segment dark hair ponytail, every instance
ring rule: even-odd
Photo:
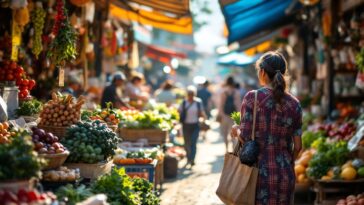
[[[276,72],[276,74],[275,74],[272,82],[273,94],[274,98],[276,102],[281,103],[283,96],[284,98],[286,86],[286,82],[284,78],[284,77],[281,72]]]
[[[286,72],[287,68],[287,63],[283,55],[277,52],[272,52],[272,51],[264,54],[257,62],[257,69],[262,69],[268,76],[271,82],[271,85],[273,89],[273,95],[274,99],[277,103],[281,103],[283,98],[285,95],[286,85],[286,81],[284,76]]]

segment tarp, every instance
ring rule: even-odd
[[[183,58],[181,59],[187,58],[187,55],[184,53],[177,52],[169,49],[151,45],[147,45],[146,47],[145,55],[150,58],[161,62],[167,65],[169,65],[170,64],[172,59],[175,58]]]
[[[132,2],[137,3],[141,5],[147,6],[157,10],[174,14],[180,16],[182,16],[190,13],[189,6],[189,0],[128,0],[128,2]],[[124,0],[120,0],[118,1],[122,1]]]
[[[193,31],[192,26],[192,16],[186,16],[177,18],[168,16],[161,12],[153,11],[148,11],[143,9],[139,9],[135,11],[126,9],[119,5],[112,3],[110,6],[110,12],[109,10],[111,16],[117,18],[124,20],[137,22],[144,25],[148,25],[171,32],[183,34],[192,34]]]
[[[228,38],[228,44],[248,37],[267,29],[273,29],[283,25],[291,21],[291,18],[287,17],[286,11],[292,4],[292,0],[225,0],[220,0],[220,4],[225,18],[226,24],[228,28],[229,33]]]
[[[244,67],[253,64],[259,58],[260,54],[252,56],[249,56],[242,52],[233,52],[226,54],[218,58],[217,63],[221,65],[225,65],[236,66]]]

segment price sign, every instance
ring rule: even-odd
[[[63,67],[59,67],[59,83],[58,81],[59,87],[64,87],[64,68]]]

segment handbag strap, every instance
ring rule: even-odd
[[[252,140],[255,140],[255,134],[256,120],[257,104],[257,99],[258,91],[253,92],[255,93],[254,101],[253,116],[253,123],[252,132],[251,136]]]
[[[257,105],[257,101],[258,91],[255,91],[254,94],[254,100],[253,117],[253,123],[252,132],[251,136],[252,140],[255,140],[255,131],[256,119]],[[239,151],[242,146],[242,144],[239,139],[238,142],[235,146],[233,152],[234,155],[237,155]]]

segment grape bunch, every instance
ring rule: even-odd
[[[46,13],[44,9],[40,7],[37,7],[37,8],[33,10],[31,17],[32,22],[33,22],[34,29],[33,42],[32,52],[37,59],[38,57],[38,56],[41,52],[43,48],[42,45],[42,37],[44,25],[45,21]]]

